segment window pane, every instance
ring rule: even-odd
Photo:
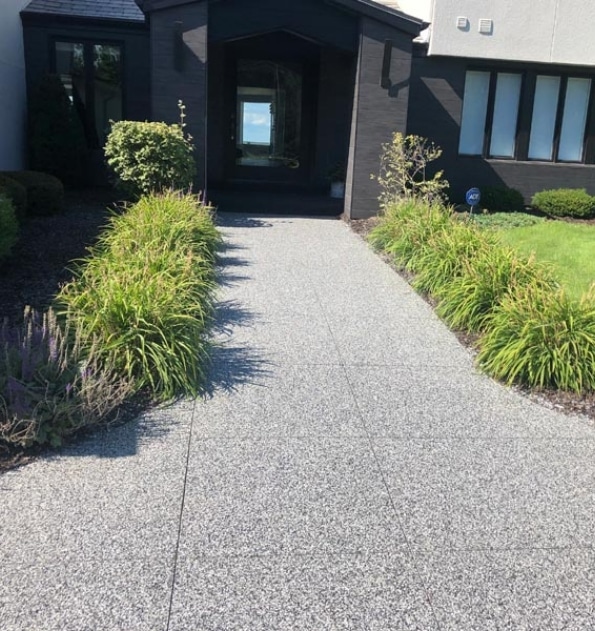
[[[544,76],[538,76],[536,83],[528,157],[531,159],[552,160],[553,156],[553,143],[560,85],[560,77]]]
[[[460,136],[459,153],[473,155],[481,155],[483,151],[485,125],[489,92],[490,74],[485,72],[468,71],[466,77]]]
[[[562,161],[581,161],[583,157],[584,138],[591,85],[591,79],[568,78],[567,86],[558,155],[558,159]]]
[[[490,148],[490,155],[496,157],[514,157],[515,149],[517,122],[522,78],[520,74],[498,73],[497,78],[497,83],[495,99]]]
[[[84,60],[84,47],[83,43],[56,42],[55,47],[55,51],[56,73],[59,75],[70,100],[78,108],[85,105]]]
[[[100,45],[93,45],[94,75],[94,94],[95,128],[98,146],[103,146],[110,130],[110,121],[118,121],[122,119],[122,84],[121,77],[122,73],[121,54],[120,47],[111,45]]]

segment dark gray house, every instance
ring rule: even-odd
[[[329,171],[344,170],[346,181],[344,212],[351,218],[370,216],[377,211],[377,185],[369,176],[377,170],[381,148],[394,131],[424,135],[444,148],[443,165],[456,198],[469,186],[507,185],[519,188],[527,198],[541,188],[570,185],[595,191],[595,99],[591,88],[595,50],[570,45],[575,40],[568,28],[573,12],[558,0],[548,0],[548,12],[535,0],[523,15],[529,16],[536,1],[545,18],[533,30],[528,16],[521,27],[509,14],[519,3],[476,0],[467,15],[458,15],[459,3],[445,0],[32,0],[22,12],[28,90],[48,71],[59,75],[83,122],[89,148],[94,151],[98,166],[110,120],[126,119],[179,121],[178,100],[185,102],[188,128],[194,139],[199,170],[196,187],[203,190],[243,189],[311,194],[327,192]],[[555,19],[565,11],[569,14],[562,23]],[[413,17],[397,7],[419,15]]]
[[[188,130],[194,138],[199,172],[197,187],[245,186],[309,192],[328,189],[328,172],[344,164],[346,171],[345,213],[354,218],[369,215],[377,209],[377,190],[369,175],[377,169],[380,146],[394,130],[406,131],[413,41],[423,26],[422,21],[368,0],[138,0],[33,0],[22,13],[28,84],[32,87],[46,71],[58,73],[83,118],[90,148],[101,148],[110,119],[128,118],[178,121],[178,99],[186,104]]]

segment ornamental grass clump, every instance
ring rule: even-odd
[[[99,360],[98,348],[95,340],[85,340],[80,329],[67,320],[61,325],[52,309],[42,314],[27,307],[21,326],[10,326],[6,321],[0,329],[0,439],[10,444],[26,447],[36,444],[60,445],[65,437],[84,427],[104,422],[114,417],[116,411],[131,392],[129,382],[117,374],[110,364]]]
[[[215,285],[214,268],[215,252],[220,239],[213,222],[210,209],[196,196],[168,192],[147,196],[126,210],[124,214],[115,216],[88,258],[79,265],[76,279],[62,290],[58,298],[64,312],[81,326],[82,330],[98,340],[100,356],[113,363],[122,374],[134,384],[135,389],[148,388],[155,399],[166,400],[179,395],[196,395],[204,379],[208,354],[207,329],[211,320]]]
[[[506,296],[514,296],[515,292],[530,287],[554,291],[556,286],[547,267],[537,264],[533,258],[526,259],[520,256],[512,248],[494,245],[476,253],[472,260],[464,260],[459,274],[453,277],[450,282],[443,285],[436,293],[438,300],[437,313],[454,329],[480,332],[489,328],[494,310]]]
[[[554,291],[541,286],[531,285],[505,297],[492,316],[489,328],[481,340],[478,361],[485,371],[509,384],[517,383],[540,389],[557,389],[582,393],[595,391],[595,294],[592,290],[579,301],[568,297],[562,290]]]

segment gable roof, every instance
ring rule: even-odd
[[[25,8],[22,13],[32,13],[58,16],[75,17],[143,22],[146,18],[134,0],[32,0]]]

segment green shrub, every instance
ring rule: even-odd
[[[590,196],[585,189],[564,189],[559,189],[545,190],[535,194],[532,199],[532,205],[548,215],[555,216],[564,216],[580,218],[587,218],[595,215],[595,197]]]
[[[206,331],[212,315],[212,300],[214,288],[214,255],[219,239],[208,208],[197,197],[170,193],[143,198],[124,213],[113,217],[109,226],[80,268],[76,279],[61,291],[58,300],[69,316],[80,325],[87,336],[97,338],[99,357],[109,358],[137,389],[148,387],[157,399],[167,399],[182,394],[196,394],[203,379],[208,350]]]
[[[0,329],[0,438],[6,442],[26,447],[35,443],[59,445],[64,437],[83,427],[109,420],[131,391],[129,384],[117,375],[110,366],[98,361],[95,343],[84,345],[80,330],[73,330],[67,322],[63,330],[51,309],[42,316],[27,308],[21,327],[9,327],[6,321]]]
[[[183,113],[182,109],[182,123],[170,125],[160,122],[147,122],[123,121],[114,123],[105,147],[105,153],[108,164],[116,175],[116,185],[128,195],[134,198],[168,189],[187,190],[191,188],[196,169],[191,140],[184,132]]]
[[[510,384],[517,383],[539,388],[554,388],[577,392],[595,391],[595,293],[586,294],[581,301],[572,300],[562,291],[554,292],[546,288],[529,286],[524,290],[506,297],[495,311],[488,331],[482,339],[478,360],[481,366],[490,374]]]
[[[59,76],[55,75],[46,75],[32,91],[28,106],[28,131],[29,163],[32,170],[51,174],[70,185],[80,185],[85,183],[88,150],[83,125],[74,105],[69,98]]]
[[[437,312],[448,324],[456,329],[476,332],[485,330],[491,325],[491,318],[495,309],[505,297],[529,286],[553,290],[555,285],[547,269],[537,264],[531,259],[523,259],[512,249],[494,245],[476,253],[472,259],[464,261],[461,272],[437,290],[438,305]]]
[[[404,198],[387,206],[384,211],[380,222],[370,234],[369,239],[373,246],[384,251],[391,256],[398,265],[412,269],[416,268],[413,260],[436,232],[440,232],[448,227],[450,223],[451,212],[439,203],[433,203],[414,198]]]
[[[27,193],[25,187],[14,179],[5,174],[0,172],[0,194],[11,200],[18,220],[22,221],[26,215],[27,201]]]
[[[0,196],[0,262],[10,255],[11,251],[17,240],[18,236],[18,223],[12,203],[8,198]]]
[[[525,206],[524,196],[518,190],[504,186],[499,187],[485,187],[481,188],[481,207],[493,212],[504,212],[523,211]]]
[[[450,283],[453,279],[462,274],[467,264],[472,264],[476,256],[483,251],[494,246],[496,242],[496,237],[489,233],[480,231],[473,224],[457,222],[451,220],[447,229],[437,232],[418,253],[414,260],[413,270],[417,274],[412,284],[415,289],[435,296],[439,290]]]
[[[545,222],[545,218],[526,213],[516,212],[498,212],[494,213],[479,213],[471,215],[472,221],[482,228],[494,229],[498,230],[503,229],[507,229],[530,226]]]
[[[372,174],[371,178],[377,181],[381,189],[380,200],[383,209],[402,199],[411,197],[428,201],[437,201],[443,199],[444,192],[449,186],[448,181],[443,178],[443,171],[436,171],[430,179],[428,172],[430,163],[440,158],[443,151],[425,138],[414,135],[404,135],[400,132],[395,132],[392,136],[391,142],[383,144],[380,159],[380,167],[378,175]]]
[[[17,171],[13,172],[7,172],[6,175],[15,180],[20,184],[25,187],[27,196],[27,214],[40,216],[56,214],[63,210],[64,198],[64,188],[60,180],[50,174],[33,171]]]

